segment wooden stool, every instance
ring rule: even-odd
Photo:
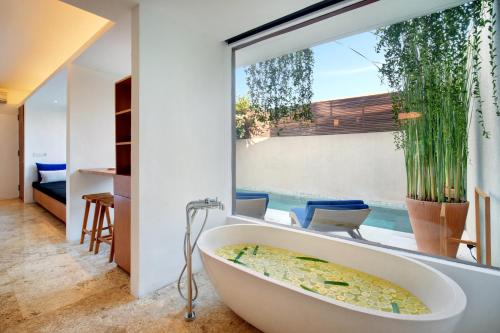
[[[107,198],[99,199],[100,203],[101,211],[100,209],[99,223],[97,228],[96,243],[94,252],[96,255],[99,251],[100,245],[103,242],[111,246],[109,262],[113,262],[114,252],[114,240],[113,225],[111,221],[109,210],[110,208],[114,208],[114,198]],[[102,230],[108,230],[109,233],[106,235],[102,235]],[[104,227],[104,218],[106,215],[107,227]]]
[[[113,198],[112,193],[106,192],[108,193],[100,193],[83,195],[82,197],[86,202],[85,210],[82,227],[80,244],[83,244],[86,234],[90,235],[90,240],[89,251],[92,251],[94,246],[96,227],[97,227],[100,210],[100,203],[97,201],[102,198]],[[94,217],[92,227],[89,231],[87,228],[88,218],[90,210],[90,207],[93,202],[95,205]]]

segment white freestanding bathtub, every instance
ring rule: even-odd
[[[466,296],[459,286],[447,276],[428,266],[411,259],[377,250],[364,245],[288,228],[248,224],[221,226],[204,232],[199,241],[199,248],[205,269],[219,296],[234,312],[259,329],[267,333],[346,332],[383,332],[414,333],[453,332],[466,306]],[[295,287],[257,273],[243,266],[235,264],[216,255],[214,251],[226,244],[251,243],[279,247],[347,266],[388,280],[408,290],[421,299],[431,310],[431,314],[417,315],[407,315],[384,312],[348,304]]]

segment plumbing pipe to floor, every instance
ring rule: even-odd
[[[189,202],[186,206],[186,231],[184,239],[184,251],[185,264],[180,274],[177,285],[179,294],[186,302],[186,306],[185,321],[193,321],[196,317],[194,310],[194,302],[198,296],[198,289],[196,281],[192,273],[192,255],[197,244],[199,238],[205,227],[208,217],[208,213],[209,209],[217,209],[224,210],[224,204],[216,198],[214,199],[207,198],[202,200],[197,200]],[[205,216],[200,230],[191,244],[191,228],[194,220],[199,210],[205,210]],[[181,283],[183,275],[186,271],[187,296],[182,292]],[[194,288],[194,295],[193,292],[193,286]]]

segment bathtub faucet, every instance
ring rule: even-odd
[[[177,285],[180,296],[187,301],[185,319],[187,321],[191,321],[195,319],[195,313],[193,310],[194,305],[193,302],[197,299],[198,293],[198,287],[192,272],[192,255],[197,244],[199,238],[207,222],[208,214],[209,209],[217,209],[224,210],[224,204],[217,199],[206,198],[206,199],[191,201],[186,206],[186,231],[184,241],[184,250],[185,264],[179,277]],[[195,217],[200,209],[205,211],[205,217],[202,225],[193,243],[191,243],[191,228]],[[181,282],[183,275],[187,269],[186,284],[187,282],[187,298],[183,293],[181,287]]]
[[[215,199],[205,198],[207,199],[193,201],[189,202],[186,207],[186,210],[201,209],[205,209],[218,208],[222,210],[224,210],[224,204],[221,202],[216,198]]]

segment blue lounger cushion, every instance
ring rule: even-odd
[[[266,199],[266,209],[267,209],[269,202],[269,195],[268,193],[260,192],[236,192],[236,199],[242,200],[247,199]]]
[[[364,200],[310,200],[309,202],[308,200],[306,206],[313,205],[351,205],[364,204]]]
[[[306,208],[292,208],[291,210],[296,216],[298,220],[298,221],[303,228],[307,228],[307,226],[311,223],[309,222],[306,227],[305,225],[306,223]]]
[[[299,222],[303,228],[308,228],[313,218],[316,209],[335,210],[351,210],[368,209],[369,206],[365,204],[350,204],[342,205],[336,204],[332,205],[332,204],[328,205],[320,204],[322,205],[313,204],[309,204],[309,201],[308,204],[305,208],[292,208],[292,212],[296,215]]]

